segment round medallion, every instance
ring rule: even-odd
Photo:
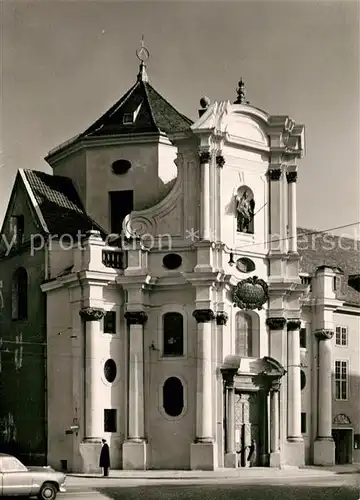
[[[235,288],[233,292],[233,299],[234,305],[242,309],[248,310],[252,310],[256,309],[261,310],[268,298],[268,287],[264,280],[260,279],[254,276],[247,279],[240,281]]]

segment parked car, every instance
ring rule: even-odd
[[[59,492],[66,492],[65,482],[66,478],[65,474],[56,471],[50,467],[46,466],[42,467],[27,467],[16,458],[10,455],[0,453],[0,497],[36,497],[40,500],[54,500]]]

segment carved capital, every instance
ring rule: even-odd
[[[281,383],[280,379],[276,379],[272,381],[270,385],[270,391],[272,392],[276,392],[280,391]]]
[[[270,330],[281,330],[285,327],[286,321],[287,320],[283,317],[274,317],[272,318],[267,318],[266,323]]]
[[[290,331],[294,331],[300,329],[301,325],[301,321],[298,319],[291,319],[287,321],[287,330]]]
[[[271,169],[269,170],[268,171],[268,175],[270,180],[273,181],[279,181],[281,177],[282,172],[281,169]]]
[[[216,321],[217,325],[226,325],[228,320],[228,315],[227,313],[223,311],[218,311],[216,315]]]
[[[204,151],[199,153],[200,164],[210,163],[211,156],[210,152],[206,151]]]
[[[105,315],[105,311],[103,309],[99,308],[88,307],[80,310],[79,313],[84,322],[93,321],[97,321],[101,320],[104,316]]]
[[[325,329],[320,329],[315,331],[315,336],[319,341],[324,340],[328,340],[332,338],[334,334],[334,332],[333,330]]]
[[[217,155],[216,158],[216,162],[217,166],[218,166],[222,168],[225,164],[225,158],[221,155]]]
[[[213,310],[209,309],[198,309],[194,311],[193,312],[193,316],[197,322],[198,323],[204,323],[212,321],[215,317]]]
[[[148,318],[147,314],[143,311],[127,311],[124,316],[125,316],[128,325],[144,325],[146,322]]]
[[[295,171],[291,172],[287,172],[286,174],[286,178],[288,183],[296,183],[297,181],[297,172]]]

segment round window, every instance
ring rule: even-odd
[[[236,262],[236,267],[240,272],[247,273],[251,272],[255,270],[255,264],[251,259],[245,258],[239,258]]]
[[[174,417],[178,417],[182,413],[184,406],[184,391],[183,386],[180,380],[176,377],[169,377],[165,382],[163,388],[163,406],[165,411],[169,416]]]
[[[303,390],[305,388],[306,384],[306,376],[304,371],[302,369],[300,374],[301,376],[301,390]]]
[[[176,269],[181,266],[182,262],[182,257],[179,255],[174,253],[170,253],[170,254],[165,255],[163,259],[163,263],[164,267],[170,270],[172,270]]]
[[[121,175],[125,174],[131,167],[131,165],[130,161],[123,159],[119,159],[121,160],[117,160],[112,163],[112,170],[114,174]]]
[[[114,382],[115,379],[117,374],[117,367],[115,362],[113,359],[109,359],[105,362],[104,369],[104,373],[106,380],[110,383]]]

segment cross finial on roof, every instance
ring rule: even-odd
[[[236,101],[234,101],[234,104],[248,104],[249,102],[245,100],[246,92],[245,85],[242,79],[243,78],[241,78],[238,84],[237,94],[238,94]]]
[[[144,35],[142,35],[141,41],[141,45],[140,49],[137,49],[136,52],[137,58],[141,61],[138,75],[137,76],[138,81],[148,82],[148,78],[144,61],[146,61],[150,56],[148,49],[145,47],[144,42]]]

